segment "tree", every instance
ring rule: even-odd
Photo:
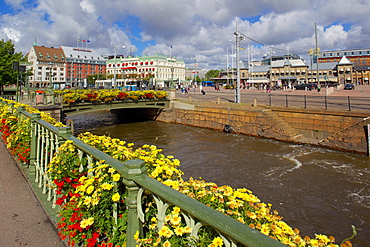
[[[217,78],[219,75],[220,71],[218,70],[210,70],[205,74],[206,78],[210,79],[211,78]]]
[[[3,38],[0,42],[0,94],[3,95],[4,89],[4,85],[18,84],[17,83],[17,75],[18,71],[14,70],[13,69],[13,61],[19,62],[23,61],[27,61],[25,57],[23,57],[22,53],[15,53],[15,47],[11,40],[7,41],[6,42]]]

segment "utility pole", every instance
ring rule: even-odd
[[[237,76],[237,81],[235,91],[235,103],[241,103],[240,94],[240,62],[239,64],[240,56],[240,47],[241,35],[239,31],[238,30],[238,22],[236,22],[236,31],[234,34],[236,37],[236,58]]]
[[[315,24],[315,41],[316,45],[315,52],[316,58],[316,62],[317,78],[317,82],[318,86],[320,84],[319,73],[319,68],[318,64],[319,62],[318,58],[320,51],[320,49],[318,47],[317,29],[316,22]]]

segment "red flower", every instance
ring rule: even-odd
[[[57,182],[59,181],[56,179],[55,178],[54,183],[59,187],[63,187],[64,185],[64,181]]]
[[[64,204],[64,199],[62,198],[58,198],[55,203],[57,205],[62,206],[63,202]]]

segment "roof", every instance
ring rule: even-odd
[[[65,55],[63,49],[59,48],[48,47],[42,46],[33,46],[33,48],[37,57],[37,61],[52,62],[56,63],[57,62],[65,63]]]
[[[329,62],[327,63],[318,63],[318,66],[319,70],[334,70],[338,63],[336,62]],[[313,63],[311,69],[311,64],[308,69],[309,70],[316,70],[317,68],[317,64],[315,63]]]
[[[280,60],[272,61],[272,67],[282,67],[287,66],[287,63],[289,63],[291,67],[296,67],[309,66],[301,59],[291,59],[287,60]]]
[[[76,58],[94,60],[98,60],[105,61],[105,60],[102,56],[102,55],[97,52],[93,50],[84,49],[71,47],[65,46],[61,46],[61,50],[62,48],[64,52],[67,59],[70,58]]]
[[[347,65],[353,64],[345,57],[347,56],[343,56],[339,62],[338,65],[346,65],[349,64]]]

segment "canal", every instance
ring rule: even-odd
[[[214,182],[220,185],[229,185],[235,188],[248,188],[264,202],[271,203],[289,225],[300,230],[302,235],[312,237],[316,234],[332,235],[337,239],[337,243],[352,235],[352,225],[359,229],[358,236],[351,242],[356,246],[370,246],[370,173],[369,158],[364,156],[336,151],[305,145],[301,145],[235,134],[231,134],[188,126],[150,121],[131,123],[123,123],[117,115],[107,112],[100,112],[69,117],[74,120],[76,133],[88,131],[98,135],[107,135],[134,143],[136,147],[146,144],[153,144],[162,149],[164,154],[173,155],[181,161],[180,169],[185,173],[184,179],[191,177],[197,178],[201,177],[205,180]]]

